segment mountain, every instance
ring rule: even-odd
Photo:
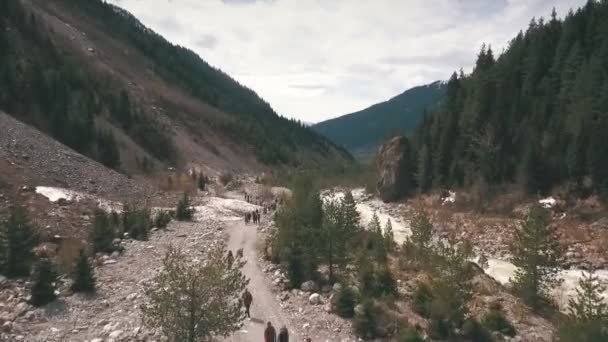
[[[454,73],[447,85],[446,98],[441,109],[425,118],[414,136],[413,143],[417,148],[418,162],[416,175],[419,187],[424,190],[436,185],[448,187],[473,186],[482,189],[501,184],[517,184],[532,194],[545,194],[561,184],[570,196],[578,197],[596,193],[608,199],[608,1],[590,1],[575,12],[571,11],[563,20],[557,19],[554,11],[549,19],[533,20],[525,32],[520,32],[510,43],[508,48],[496,59],[490,47],[483,46],[478,56],[474,70],[470,75]]]
[[[343,146],[357,156],[361,158],[367,158],[375,152],[379,144],[391,136],[402,134],[408,134],[414,130],[426,109],[433,109],[441,100],[445,92],[445,86],[443,82],[438,81],[427,85],[414,87],[387,101],[373,105],[363,110],[315,124],[313,129],[335,142]]]
[[[99,0],[3,0],[0,4],[0,109],[9,115],[40,130],[56,140],[110,168],[126,173],[149,173],[160,170],[165,166],[199,166],[219,172],[226,170],[264,170],[270,167],[316,167],[329,164],[347,162],[352,158],[346,151],[299,123],[279,116],[271,107],[253,91],[241,85],[220,70],[211,66],[190,50],[172,44],[142,24],[128,12]]]

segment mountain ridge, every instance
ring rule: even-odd
[[[312,126],[314,130],[346,148],[352,153],[362,159],[368,158],[384,140],[393,135],[409,134],[413,131],[420,120],[425,110],[433,109],[438,105],[445,91],[445,81],[436,81],[429,84],[411,88],[383,102],[377,103],[359,111],[347,114],[318,123]]]

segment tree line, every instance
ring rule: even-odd
[[[608,121],[608,27],[608,1],[589,0],[582,8],[568,13],[563,20],[558,19],[554,10],[549,19],[533,19],[525,32],[520,32],[497,58],[491,46],[482,46],[472,74],[454,73],[447,84],[446,96],[440,110],[426,115],[412,138],[416,152],[411,158],[416,170],[410,175],[415,179],[420,190],[425,191],[433,187],[455,187],[460,186],[485,188],[499,184],[519,184],[530,194],[546,193],[557,185],[566,184],[572,196],[586,196],[593,192],[608,200]]]

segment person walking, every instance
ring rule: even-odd
[[[270,321],[269,323],[268,321],[267,326],[264,332],[264,336],[265,342],[277,342],[276,337],[276,331],[274,327],[272,325]]]
[[[247,290],[249,289],[245,289],[245,291],[243,294],[243,301],[246,311],[247,317],[250,318],[250,307],[252,303],[253,299],[252,294]]]
[[[289,342],[289,336],[287,328],[284,325],[280,330],[278,337],[278,342]]]

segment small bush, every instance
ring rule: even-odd
[[[158,212],[154,220],[154,226],[160,229],[165,229],[171,220],[172,219],[171,214],[171,212],[162,210],[164,211],[162,211]]]
[[[451,325],[448,319],[444,315],[434,314],[429,318],[428,333],[431,338],[438,340],[444,340],[450,338],[451,330]]]
[[[193,217],[194,211],[194,210],[191,206],[189,197],[188,197],[187,193],[184,193],[182,198],[178,203],[175,213],[175,218],[179,221],[191,221]]]
[[[388,267],[382,267],[377,271],[376,276],[376,295],[379,297],[388,297],[396,295],[397,291],[396,282],[393,276]]]
[[[55,290],[55,284],[57,276],[49,259],[44,258],[39,260],[33,276],[33,284],[31,290],[31,304],[35,306],[42,306],[56,299]]]
[[[59,247],[57,254],[55,258],[55,262],[56,268],[59,273],[68,275],[72,273],[77,260],[79,255],[79,251],[85,246],[81,240],[73,239],[67,239],[62,241]]]
[[[402,328],[399,332],[397,340],[400,342],[425,342],[425,339],[414,329],[410,327],[405,327],[407,328]]]
[[[429,317],[431,305],[433,297],[431,288],[427,285],[423,283],[419,283],[414,291],[412,301],[412,309],[419,314],[424,317]]]
[[[146,240],[148,237],[148,232],[151,225],[151,217],[150,210],[146,208],[137,208],[133,206],[129,205],[125,205],[123,209],[122,218],[123,231],[129,234],[131,238],[139,240]]]
[[[491,342],[495,340],[492,335],[484,326],[474,319],[467,319],[464,323],[462,327],[462,333],[461,331],[462,336],[468,340],[466,341],[477,342]]]
[[[377,320],[378,316],[372,302],[368,300],[363,303],[363,307],[362,312],[356,314],[353,322],[353,326],[356,333],[359,337],[366,339],[370,339],[378,337],[379,332]]]
[[[113,226],[111,217],[103,209],[97,208],[94,212],[94,219],[92,236],[91,238],[93,246],[95,252],[112,252],[113,249],[112,242],[115,237],[115,231]]]
[[[83,249],[81,249],[78,258],[76,266],[74,271],[72,277],[73,282],[71,287],[72,291],[76,292],[80,292],[93,293],[95,290],[95,280],[93,267],[89,261],[88,257]]]
[[[354,315],[354,308],[356,304],[356,295],[352,288],[348,287],[344,287],[337,295],[336,304],[336,312],[340,317],[347,318],[352,318]]]
[[[221,175],[220,174],[219,180],[222,185],[226,186],[226,185],[234,180],[234,175],[231,173],[225,173]]]
[[[492,331],[496,331],[501,333],[507,336],[514,336],[516,332],[513,326],[507,319],[504,315],[499,304],[497,302],[491,306],[489,311],[484,317],[482,321],[483,325],[488,329]]]

